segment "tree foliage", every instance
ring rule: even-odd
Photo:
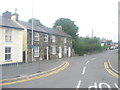
[[[75,25],[74,21],[71,20],[67,18],[58,18],[60,19],[56,20],[56,22],[55,22],[53,27],[60,26],[62,26],[62,28],[64,31],[65,32],[70,35],[74,38],[77,36],[78,30],[79,28]]]
[[[37,19],[33,18],[33,24],[39,26],[43,26],[43,24]],[[31,23],[32,23],[32,18],[27,21]]]

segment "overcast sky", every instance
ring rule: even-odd
[[[15,8],[17,8],[17,12],[19,15],[19,19],[24,21],[28,21],[32,16],[32,7],[34,12],[33,17],[39,19],[42,24],[47,26],[48,27],[52,27],[54,22],[58,19],[62,17],[63,18],[68,18],[75,22],[75,23],[79,28],[79,36],[85,37],[87,36],[91,37],[92,33],[92,28],[94,31],[94,36],[100,37],[101,38],[103,37],[107,39],[112,39],[113,41],[117,41],[118,39],[118,1],[120,1],[120,0],[32,0],[1,0],[0,5],[0,15],[7,10],[12,12],[13,13],[15,12]]]

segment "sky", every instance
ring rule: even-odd
[[[33,17],[40,20],[41,23],[46,26],[52,28],[53,25],[57,19],[62,18],[68,18],[75,22],[75,24],[79,27],[79,31],[78,32],[79,36],[85,37],[87,36],[91,37],[92,33],[92,29],[93,31],[93,36],[99,37],[101,38],[105,38],[112,41],[117,42],[118,40],[118,1],[120,1],[120,0],[1,0],[0,7],[0,15],[7,10],[13,13],[15,12],[15,8],[17,8],[17,12],[19,15],[19,19],[24,21],[28,21],[31,17],[32,19],[32,11],[33,13]]]

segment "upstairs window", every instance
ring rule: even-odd
[[[12,48],[10,47],[5,47],[5,61],[13,60],[12,59]]]
[[[39,33],[35,32],[34,35],[34,41],[39,41]]]
[[[34,46],[34,57],[39,57],[39,46]]]
[[[55,42],[55,36],[52,36],[52,42]]]
[[[67,38],[64,38],[64,43],[67,43]]]
[[[48,34],[44,34],[44,42],[48,42]]]
[[[7,42],[11,42],[12,40],[12,30],[8,29],[6,29],[5,32],[5,41]]]

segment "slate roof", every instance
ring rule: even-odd
[[[23,30],[23,28],[21,27],[12,20],[4,17],[2,16],[0,16],[0,26],[2,27],[6,27],[18,29]]]
[[[50,28],[43,26],[41,27],[45,29],[43,30],[46,30],[49,34],[62,36],[65,37],[72,37],[70,35],[66,33],[62,30],[59,30],[55,28]]]
[[[32,23],[21,21],[19,20],[18,22],[22,25],[29,30],[32,30]],[[38,26],[33,24],[33,30],[45,33],[47,33],[44,29]]]
[[[33,30],[45,33],[50,34],[57,35],[65,37],[71,37],[71,36],[67,34],[61,30],[60,30],[53,28],[49,28],[45,26],[41,26],[33,25]],[[19,20],[18,22],[22,25],[29,30],[32,30],[32,23],[21,21]]]

